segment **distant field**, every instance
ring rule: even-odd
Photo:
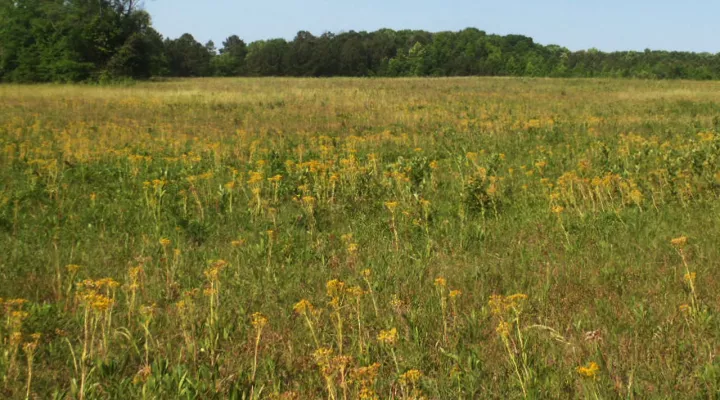
[[[125,87],[61,86],[0,86],[0,398],[270,398],[274,399],[667,398],[719,398],[720,387],[720,83],[671,81],[500,79],[204,79],[146,83]]]

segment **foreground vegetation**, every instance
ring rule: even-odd
[[[0,393],[3,398],[368,398],[717,398],[720,394],[718,265],[720,166],[720,87],[717,83],[492,79],[324,80],[183,80],[123,88],[55,86],[0,86],[0,304]]]

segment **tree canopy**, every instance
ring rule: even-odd
[[[301,30],[292,41],[273,39],[247,43],[235,34],[224,40],[219,51],[211,41],[203,45],[188,33],[174,39],[164,38],[152,27],[150,15],[138,7],[138,0],[1,0],[0,5],[0,80],[12,82],[61,82],[125,78],[142,79],[158,76],[185,77],[215,76],[471,76],[596,77],[621,77],[655,79],[720,79],[720,54],[659,51],[602,52],[595,49],[574,52],[558,45],[542,45],[523,35],[495,35],[473,28],[452,32],[433,33],[424,31],[383,29],[373,32],[324,33],[319,36]]]

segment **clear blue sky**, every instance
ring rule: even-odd
[[[145,7],[152,15],[154,25],[162,34],[174,38],[188,31],[199,41],[213,40],[219,48],[227,36],[236,34],[247,42],[278,37],[292,39],[299,30],[307,30],[317,35],[325,31],[338,32],[351,30],[370,31],[385,27],[395,29],[421,29],[433,32],[475,27],[489,33],[506,34],[513,33],[531,36],[541,44],[558,44],[573,50],[587,49],[593,47],[603,50],[637,50],[650,49],[720,52],[720,1],[712,0],[489,0],[295,0],[145,0]]]

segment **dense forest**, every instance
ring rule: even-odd
[[[372,32],[323,33],[320,37],[301,30],[291,42],[284,39],[261,40],[249,43],[234,35],[227,38],[219,49],[212,41],[202,45],[189,33],[175,39],[165,38],[153,28],[149,14],[138,6],[138,0],[0,0],[0,80],[10,82],[55,82],[116,80],[125,78],[225,76],[302,76],[319,77],[342,76],[463,76],[606,77],[625,77],[655,79],[720,79],[720,54],[658,51],[602,52],[594,49],[574,52],[558,45],[540,45],[527,36],[515,35],[501,36],[470,28],[457,32],[434,32],[384,29]]]

